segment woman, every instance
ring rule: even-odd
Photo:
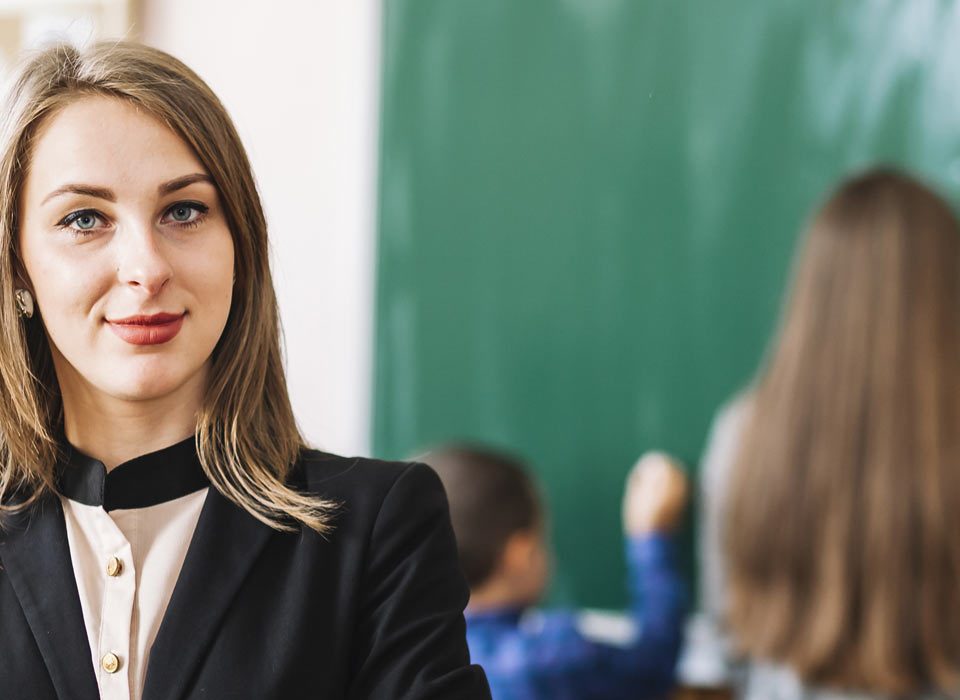
[[[876,170],[842,183],[812,221],[798,261],[780,332],[751,391],[730,405],[717,424],[705,465],[708,494],[706,543],[721,548],[725,576],[714,565],[705,572],[708,605],[720,606],[739,650],[749,658],[745,695],[758,699],[956,696],[960,667],[960,472],[957,449],[960,391],[960,228],[946,203],[919,182],[896,172]],[[715,592],[725,579],[725,595]]]
[[[265,220],[245,153],[226,112],[206,85],[188,68],[162,52],[126,42],[78,50],[64,45],[44,51],[25,64],[6,104],[0,144],[0,498],[3,509],[0,557],[0,687],[23,698],[488,698],[484,674],[468,662],[462,613],[467,600],[441,484],[427,467],[341,458],[306,449],[294,421],[282,372],[276,303],[269,270]]]

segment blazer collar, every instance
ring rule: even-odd
[[[0,560],[19,601],[59,698],[93,700],[99,697],[79,595],[74,575],[61,502],[54,494],[47,494],[30,508],[6,520],[0,532]]]
[[[66,497],[85,505],[102,506],[106,511],[147,507],[185,496],[209,485],[195,448],[195,437],[191,437],[160,450],[140,456],[117,466],[109,473],[102,462],[84,454],[69,444],[65,445],[64,457],[57,466],[56,474],[58,491]]]

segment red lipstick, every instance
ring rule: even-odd
[[[117,319],[107,319],[108,326],[116,335],[126,342],[135,345],[154,345],[166,343],[173,339],[179,332],[182,326],[185,314],[158,313],[150,315],[140,315]]]

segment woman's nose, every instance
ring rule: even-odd
[[[163,242],[151,225],[127,225],[115,239],[119,248],[117,258],[117,275],[120,282],[132,287],[139,288],[149,296],[157,295],[173,276],[173,269],[163,249]]]

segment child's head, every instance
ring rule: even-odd
[[[471,591],[470,609],[524,606],[537,602],[545,589],[549,574],[549,561],[545,541],[544,514],[535,485],[520,461],[512,456],[486,448],[466,445],[446,445],[429,452],[425,459],[438,473],[446,489],[462,568]]]

